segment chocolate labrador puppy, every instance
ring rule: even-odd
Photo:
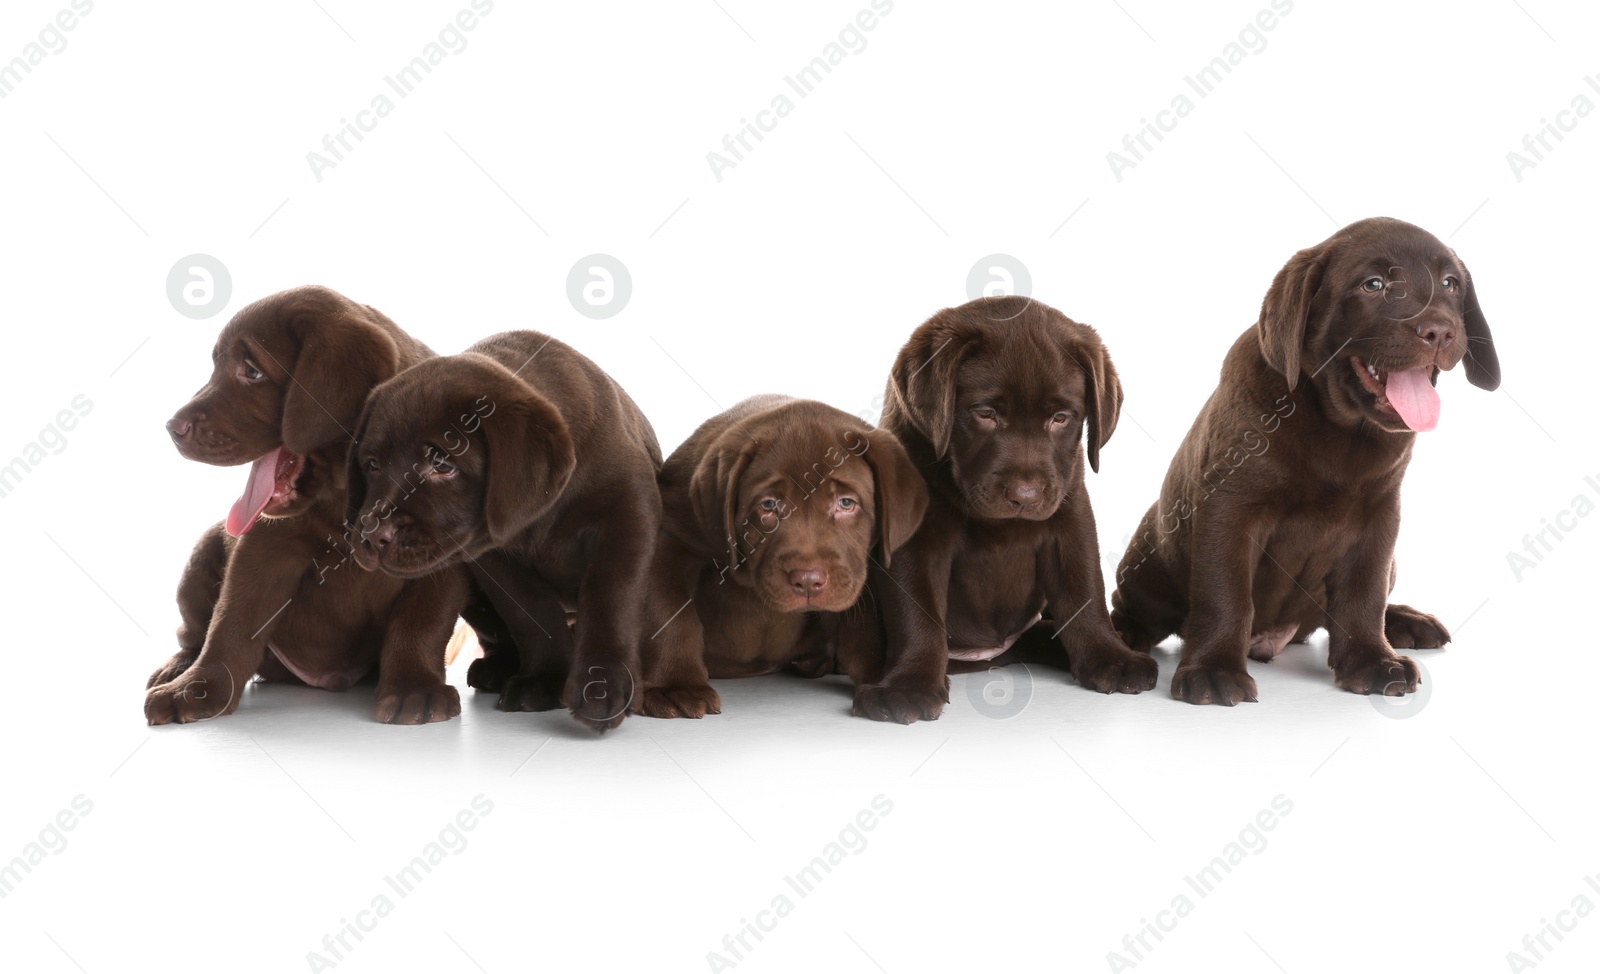
[[[415,723],[444,720],[459,713],[459,694],[444,681],[444,653],[457,615],[469,596],[466,574],[452,571],[405,581],[344,568],[345,457],[350,430],[368,392],[380,382],[433,353],[379,312],[326,288],[306,286],[274,294],[244,307],[224,328],[213,350],[214,372],[206,385],[166,424],[172,439],[185,458],[223,466],[251,463],[244,491],[225,519],[200,538],[179,586],[179,651],[149,679],[144,709],[149,723],[189,722],[235,711],[245,682],[258,671],[264,679],[291,679],[330,690],[346,689],[376,665],[379,671],[376,710],[380,722]]]
[[[1419,669],[1392,647],[1438,648],[1451,638],[1438,618],[1386,600],[1394,584],[1394,549],[1400,521],[1400,486],[1417,433],[1433,429],[1439,416],[1438,375],[1464,361],[1468,382],[1492,391],[1501,381],[1497,354],[1468,269],[1451,249],[1418,227],[1391,218],[1355,222],[1323,242],[1295,254],[1277,274],[1264,300],[1258,321],[1235,342],[1222,365],[1220,381],[1170,464],[1159,499],[1141,522],[1119,567],[1113,619],[1128,644],[1145,651],[1175,632],[1185,640],[1171,693],[1182,701],[1230,705],[1258,699],[1245,659],[1268,660],[1321,627],[1329,630],[1329,662],[1339,686],[1355,692],[1399,695],[1416,690]]]
[[[936,314],[914,332],[893,363],[881,425],[895,434],[927,481],[931,497],[924,523],[884,571],[875,571],[872,590],[881,609],[887,644],[882,675],[856,688],[854,711],[863,717],[904,722],[937,718],[948,699],[947,660],[992,661],[1048,614],[1075,679],[1096,691],[1133,693],[1153,687],[1158,669],[1150,657],[1130,651],[1118,638],[1106,610],[1094,520],[1083,482],[1084,458],[1098,472],[1099,453],[1116,428],[1123,396],[1112,362],[1095,331],[1046,306],[1022,297],[983,298]]]
[[[529,330],[486,338],[460,355],[429,359],[381,384],[367,400],[349,456],[347,515],[359,538],[354,552],[360,565],[399,578],[422,578],[447,566],[466,564],[513,637],[519,656],[514,668],[480,659],[468,677],[473,686],[500,690],[498,705],[503,710],[549,710],[565,704],[579,720],[600,731],[619,725],[632,703],[639,672],[640,602],[662,511],[655,479],[662,457],[652,427],[628,395],[593,362],[559,341]],[[577,614],[569,631],[567,609]]]
[[[697,717],[720,712],[720,698],[707,679],[769,674],[787,666],[812,677],[834,669],[822,616],[854,609],[866,583],[871,552],[884,565],[920,524],[927,504],[927,489],[896,438],[824,403],[781,396],[761,396],[747,400],[705,422],[667,460],[659,475],[664,517],[653,560],[646,603],[645,688],[634,709],[652,717]]]

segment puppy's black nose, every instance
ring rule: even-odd
[[[1042,493],[1042,486],[1035,482],[1016,481],[1007,485],[1005,495],[1010,502],[1020,507],[1031,506],[1040,500]]]
[[[820,569],[811,568],[790,570],[787,575],[790,584],[797,594],[808,597],[815,597],[826,587],[828,579],[828,573]]]
[[[192,423],[187,420],[175,417],[166,422],[166,429],[171,437],[175,441],[179,441],[186,437],[192,430]]]
[[[1454,329],[1451,325],[1443,323],[1431,323],[1419,326],[1418,332],[1424,341],[1430,344],[1443,344],[1448,345],[1454,341]]]

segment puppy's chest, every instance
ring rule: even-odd
[[[696,603],[704,634],[704,659],[712,678],[740,677],[776,672],[795,659],[811,630],[811,616],[806,613],[776,613],[744,590],[730,584],[718,585],[712,580],[700,587]]]
[[[1046,603],[1037,566],[1037,552],[1030,548],[1013,545],[975,545],[958,552],[952,563],[946,618],[946,625],[952,657],[979,659],[997,655],[1037,620]]]

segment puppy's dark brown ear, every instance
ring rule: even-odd
[[[1124,395],[1119,378],[1107,350],[1093,328],[1069,320],[1067,351],[1078,364],[1085,376],[1087,409],[1085,447],[1090,467],[1098,473],[1099,450],[1108,442],[1117,427]]]
[[[943,458],[948,451],[954,421],[957,371],[971,344],[970,328],[960,320],[961,309],[944,309],[917,329],[899,353],[892,368],[885,396],[885,404],[880,425],[887,425],[892,415],[898,411],[929,440],[937,458]]]
[[[468,352],[462,358],[472,360],[479,368],[473,371],[475,380],[481,377],[484,391],[474,408],[481,420],[480,431],[486,448],[484,504],[485,525],[491,541],[501,546],[548,511],[564,490],[577,466],[575,445],[563,416],[553,403],[491,358]]]
[[[872,469],[874,477],[874,499],[882,564],[885,569],[890,566],[892,553],[903,545],[918,529],[926,512],[929,500],[926,484],[896,437],[886,429],[874,428],[864,433],[865,443],[861,456]]]
[[[740,564],[739,539],[736,533],[740,506],[740,484],[758,448],[756,443],[725,434],[717,439],[696,466],[690,481],[691,503],[703,531],[719,534],[727,546],[728,555],[727,572],[736,571]]]
[[[1497,353],[1491,333],[1477,296],[1472,277],[1463,261],[1451,251],[1462,273],[1464,320],[1467,340],[1467,349],[1464,357],[1467,379],[1475,386],[1490,391],[1497,389],[1501,381],[1501,373]]]
[[[303,288],[288,292],[278,313],[290,336],[298,346],[285,393],[281,426],[283,443],[293,452],[303,455],[327,444],[347,440],[368,393],[379,383],[395,375],[399,369],[399,349],[394,339],[373,316],[374,312],[324,288]]]
[[[1298,251],[1278,272],[1264,299],[1257,327],[1262,353],[1269,366],[1285,376],[1291,390],[1297,386],[1301,372],[1301,355],[1313,299],[1320,285],[1324,267],[1323,248],[1319,246]]]

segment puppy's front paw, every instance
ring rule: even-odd
[[[418,724],[444,721],[460,715],[460,694],[455,688],[445,683],[425,683],[409,686],[379,687],[374,715],[379,722],[394,724]]]
[[[567,682],[564,699],[574,718],[597,732],[613,729],[622,723],[634,702],[635,687],[631,670],[625,665],[619,663],[611,665],[596,664],[575,666]]]
[[[496,705],[499,710],[510,712],[543,712],[562,707],[561,694],[565,680],[562,676],[543,674],[524,675],[520,674],[506,678]]]
[[[468,687],[478,690],[498,693],[504,690],[507,681],[517,674],[519,663],[515,651],[495,650],[472,662],[469,666],[467,676]]]
[[[1171,690],[1174,698],[1193,704],[1219,704],[1230,707],[1244,701],[1257,702],[1256,683],[1243,668],[1219,668],[1193,664],[1179,665],[1174,674]]]
[[[242,686],[224,666],[211,670],[192,665],[181,676],[150,688],[147,692],[144,708],[147,721],[152,725],[192,722],[234,712],[238,704]]]
[[[1081,686],[1103,693],[1137,693],[1154,688],[1158,679],[1159,665],[1151,655],[1118,648],[1072,654],[1070,672]]]
[[[1335,668],[1336,686],[1357,693],[1399,696],[1416,691],[1420,677],[1419,668],[1413,660],[1398,654],[1360,656],[1344,662]]]
[[[1405,605],[1388,605],[1385,616],[1385,634],[1390,645],[1396,648],[1415,648],[1430,649],[1441,648],[1451,640],[1450,634],[1438,618]]]
[[[940,685],[909,684],[866,684],[858,686],[855,691],[852,711],[853,715],[875,720],[908,724],[921,720],[935,720],[941,715],[943,706],[949,701],[949,681],[947,676]]]
[[[708,714],[720,714],[720,695],[708,684],[655,687],[644,691],[634,709],[636,713],[655,718],[701,718]]]
[[[169,660],[156,670],[147,681],[147,690],[176,679],[188,670],[199,656],[199,651],[180,651],[172,656]]]

